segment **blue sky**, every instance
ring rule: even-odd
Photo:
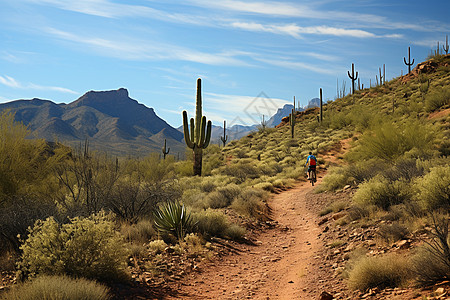
[[[445,43],[445,36],[450,33],[450,0],[408,1],[361,0],[357,1],[317,1],[165,0],[120,1],[116,0],[0,0],[0,102],[21,99],[39,98],[68,103],[90,90],[109,90],[124,87],[128,89],[131,97],[154,109],[158,115],[174,126],[182,125],[181,111],[185,109],[192,115],[194,107],[196,77],[203,78],[203,113],[218,126],[224,122],[250,124],[262,114],[268,115],[285,103],[291,103],[294,95],[304,106],[310,98],[318,97],[320,87],[326,99],[335,99],[337,81],[346,81],[347,91],[351,84],[346,72],[354,62],[362,83],[367,86],[371,78],[373,83],[380,67],[386,63],[387,79],[399,76],[402,70],[408,72],[403,60],[409,46],[416,63],[424,60],[438,42]]]

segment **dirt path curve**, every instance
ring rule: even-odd
[[[255,246],[247,245],[242,245],[238,255],[228,255],[202,268],[202,272],[194,274],[179,285],[177,298],[168,297],[167,299],[312,299],[318,297],[317,285],[319,281],[314,279],[315,267],[314,261],[320,260],[316,254],[322,245],[318,236],[320,232],[317,222],[318,217],[307,200],[313,189],[307,181],[299,184],[294,188],[274,196],[269,202],[272,212],[272,218],[280,224],[273,229],[269,229],[261,233]]]

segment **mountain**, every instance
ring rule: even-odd
[[[76,100],[68,104],[57,104],[49,100],[36,99],[26,100],[17,100],[0,104],[0,110],[7,109],[14,113],[16,121],[22,122],[32,131],[33,137],[43,138],[49,141],[59,141],[72,146],[78,145],[87,138],[92,148],[96,150],[105,150],[112,155],[124,155],[143,156],[161,149],[166,138],[167,144],[171,149],[171,154],[185,151],[185,146],[182,142],[183,134],[158,117],[152,108],[150,108],[129,97],[127,89],[121,88],[117,90],[105,91],[89,91]]]

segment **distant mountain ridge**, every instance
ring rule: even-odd
[[[104,150],[115,155],[132,155],[143,156],[155,151],[160,151],[166,138],[173,155],[177,152],[184,152],[186,146],[182,142],[183,134],[156,115],[153,109],[148,107],[129,97],[128,90],[121,88],[117,90],[105,91],[89,91],[76,100],[68,104],[57,104],[49,100],[44,100],[35,98],[30,100],[17,100],[0,104],[0,110],[10,109],[15,115],[16,121],[22,122],[29,127],[35,137],[45,139],[49,141],[59,141],[73,146],[88,138],[93,149]]]

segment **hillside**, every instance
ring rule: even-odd
[[[87,138],[92,148],[97,150],[106,151],[113,155],[131,155],[144,156],[153,151],[159,152],[166,138],[171,149],[171,154],[179,152],[184,153],[185,148],[182,142],[183,135],[156,115],[153,109],[146,106],[129,97],[126,89],[122,89],[107,91],[91,91],[86,93],[78,99],[68,104],[56,104],[51,101],[38,99],[26,100],[18,100],[6,103],[0,104],[0,110],[10,110],[15,114],[15,118],[18,122],[22,122],[30,128],[34,137],[43,138],[48,141],[59,141],[72,146],[77,146]]]
[[[182,161],[151,156],[138,160],[131,158],[112,160],[88,151],[81,153],[21,139],[27,133],[18,125],[13,126],[8,115],[2,115],[4,146],[0,147],[0,156],[9,158],[0,162],[0,268],[5,294],[19,278],[25,278],[31,272],[38,275],[69,274],[102,283],[116,299],[293,299],[444,299],[450,290],[449,246],[450,176],[450,56],[437,56],[420,64],[409,74],[327,103],[324,107],[322,123],[318,121],[319,107],[295,113],[294,139],[288,121],[274,128],[262,128],[223,147],[211,143],[203,152],[203,176],[193,176],[192,158]],[[306,181],[304,164],[310,150],[318,159],[318,182],[314,187]],[[48,107],[40,116],[63,112],[59,107],[40,100]],[[113,115],[114,111],[99,111],[95,108],[86,118],[101,118],[101,114]],[[111,119],[119,133],[124,134],[127,125]],[[94,264],[84,253],[101,253]],[[57,265],[48,258],[50,253],[59,253]],[[63,123],[55,120],[49,128],[63,128]],[[103,258],[107,258],[107,268],[102,268]],[[105,243],[89,243],[100,238]],[[4,128],[13,128],[12,134]]]

